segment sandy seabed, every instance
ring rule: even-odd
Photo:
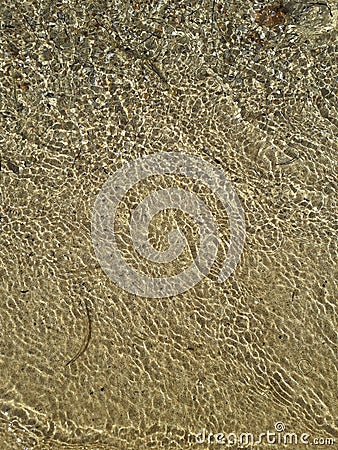
[[[209,433],[252,433],[256,438],[269,430],[310,435],[309,442],[317,438],[329,439],[319,448],[334,448],[329,440],[337,438],[336,300],[337,296],[336,243],[338,116],[337,38],[338,6],[334,0],[323,2],[291,1],[277,4],[258,0],[190,1],[5,1],[0,4],[1,171],[0,242],[0,450],[115,449],[119,450],[219,448],[206,440]],[[159,277],[187,268],[195,254],[198,231],[190,217],[182,211],[164,212],[155,217],[149,229],[150,240],[159,251],[166,250],[168,232],[177,226],[185,233],[190,248],[177,262],[162,266],[138,257],[128,233],[129,216],[141,199],[156,189],[176,186],[196,192],[213,214],[223,237],[213,268],[206,277],[186,292],[166,298],[147,298],[134,295],[115,285],[102,269],[94,253],[91,237],[91,221],[95,199],[109,176],[129,162],[147,154],[175,151],[196,155],[222,170],[240,198],[246,221],[246,241],[238,266],[223,284],[216,277],[228,248],[229,229],[226,214],[216,196],[209,189],[177,175],[155,175],[131,188],[117,213],[116,228],[122,253],[131,265]],[[279,448],[264,441],[252,449]],[[195,436],[206,430],[206,439],[199,445]],[[291,450],[306,448],[300,443],[282,447]]]

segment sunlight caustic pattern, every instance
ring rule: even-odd
[[[244,214],[239,198],[222,171],[201,158],[190,154],[178,152],[163,152],[142,157],[129,163],[109,177],[97,196],[92,217],[92,239],[96,255],[103,270],[116,285],[133,294],[144,297],[161,298],[177,295],[188,290],[207,275],[216,257],[219,237],[217,226],[209,209],[197,195],[182,189],[159,189],[142,200],[133,213],[130,222],[130,232],[134,246],[138,254],[150,261],[160,264],[165,264],[178,258],[188,243],[184,235],[177,229],[171,231],[167,236],[169,245],[168,249],[162,252],[155,249],[148,239],[148,229],[151,221],[159,212],[171,209],[183,211],[191,216],[199,228],[199,253],[191,266],[182,272],[165,278],[150,277],[136,271],[126,263],[117,245],[114,222],[119,205],[126,193],[137,183],[155,175],[173,174],[192,178],[197,183],[203,183],[220,199],[228,216],[230,228],[230,242],[227,256],[218,275],[218,281],[223,282],[231,275],[240,259],[245,239],[245,225]]]

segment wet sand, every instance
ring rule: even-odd
[[[3,2],[1,6],[1,58],[0,77],[1,99],[1,195],[0,434],[0,449],[74,449],[219,448],[214,444],[197,444],[195,435],[205,429],[209,433],[252,433],[257,437],[283,421],[286,432],[337,439],[336,278],[336,249],[337,111],[337,30],[338,8],[333,0],[326,3],[286,2],[283,7],[258,1],[200,2],[61,2],[53,1]],[[91,237],[92,210],[100,189],[111,174],[138,157],[168,151],[178,151],[196,155],[221,169],[239,196],[246,215],[246,242],[237,270],[223,283],[217,282],[217,273],[226,253],[229,231],[225,212],[210,191],[201,187],[200,198],[208,205],[224,235],[215,263],[209,275],[185,293],[162,299],[138,297],[118,287],[105,275],[94,253]],[[128,234],[128,220],[141,198],[160,186],[194,189],[194,183],[177,176],[156,176],[134,187],[119,210],[117,229],[125,255],[133,252]],[[166,235],[173,221],[185,230],[192,250],[196,231],[189,218],[180,212],[158,216],[149,231],[158,250],[165,249]],[[153,273],[180,270],[192,260],[189,252],[169,268],[138,261],[141,269]],[[279,448],[263,443],[252,448]],[[283,447],[292,449],[305,448],[300,444]]]

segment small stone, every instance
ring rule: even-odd
[[[15,164],[10,161],[7,161],[7,165],[9,169],[13,172],[18,175],[20,172],[20,168],[19,166]]]

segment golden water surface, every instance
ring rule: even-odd
[[[197,444],[195,435],[205,429],[207,433],[253,433],[256,438],[282,421],[286,432],[337,439],[336,280],[336,194],[338,137],[337,2],[297,1],[269,3],[265,0],[156,0],[147,1],[3,0],[0,6],[1,165],[0,244],[0,450],[116,449],[120,450],[225,448],[216,444]],[[182,211],[164,211],[155,217],[149,229],[149,239],[158,250],[166,249],[168,232],[178,226],[190,243],[178,262],[161,267],[136,256],[129,234],[130,215],[141,199],[158,188],[178,187],[195,192],[211,211],[223,236],[214,266],[206,277],[188,291],[173,297],[160,299],[135,296],[115,285],[105,274],[95,256],[91,238],[91,220],[95,199],[108,177],[129,162],[147,154],[178,151],[199,156],[222,170],[242,201],[246,223],[246,242],[238,267],[223,284],[216,279],[227,250],[229,232],[226,214],[214,193],[184,177],[157,175],[135,185],[119,208],[115,225],[121,252],[129,263],[153,276],[164,276],[189,266],[198,249],[195,222]],[[265,442],[252,446],[256,449],[283,448]],[[291,450],[305,448],[301,443],[283,447]],[[317,448],[334,448],[327,443]]]

